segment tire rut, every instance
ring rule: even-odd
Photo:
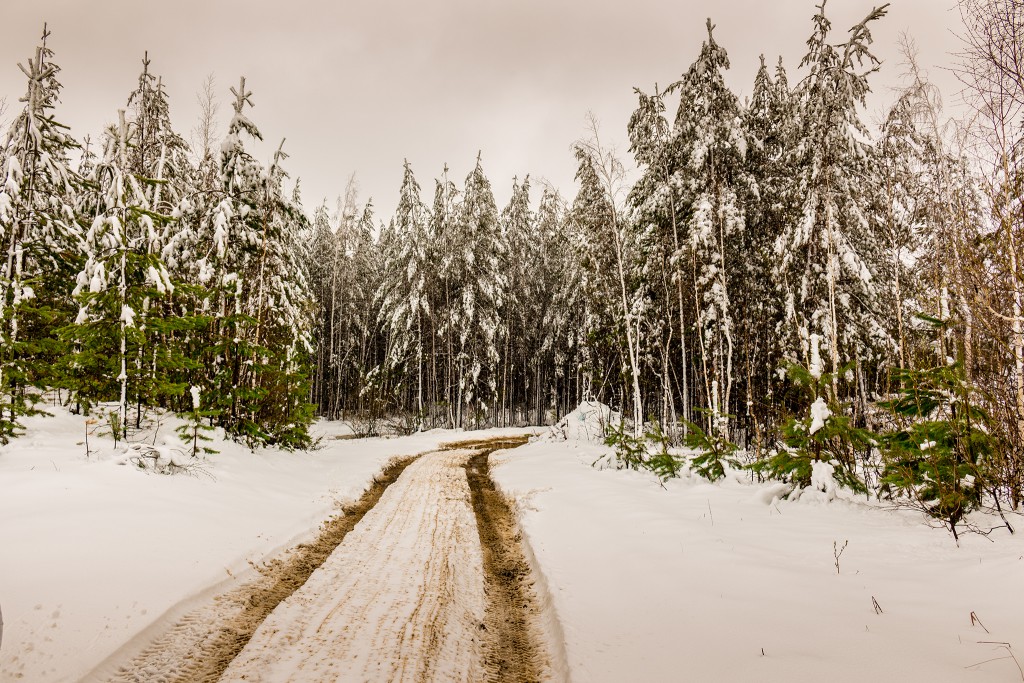
[[[488,681],[504,683],[532,683],[544,679],[550,668],[537,624],[539,614],[530,567],[521,547],[522,540],[512,508],[491,479],[489,457],[495,451],[522,445],[523,441],[494,444],[469,459],[465,467],[470,487],[472,504],[482,547],[487,604],[485,614],[485,635],[483,644],[484,670]]]
[[[324,562],[358,523],[377,503],[386,490],[418,456],[395,460],[381,472],[357,501],[342,508],[342,514],[327,520],[315,540],[307,544],[300,544],[283,555],[261,566],[254,565],[260,576],[215,598],[213,602],[189,612],[109,679],[113,683],[215,683],[270,613],[284,600],[297,591]]]

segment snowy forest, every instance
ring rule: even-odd
[[[897,499],[927,512],[955,532],[967,513],[981,507],[1019,509],[1024,497],[1024,274],[1016,244],[1024,240],[1024,10],[1015,0],[960,0],[962,24],[955,60],[967,107],[951,117],[906,43],[903,64],[881,64],[872,53],[872,27],[886,18],[883,5],[847,31],[833,28],[823,3],[809,19],[805,55],[795,70],[764,57],[746,97],[726,86],[729,56],[708,19],[706,40],[675,82],[637,87],[635,111],[626,125],[634,174],[603,140],[596,120],[574,146],[577,187],[559,189],[524,176],[497,181],[513,188],[507,206],[498,206],[481,156],[466,178],[451,177],[446,166],[428,183],[405,163],[393,215],[382,216],[349,185],[336,202],[305,204],[282,143],[267,165],[257,160],[258,99],[243,76],[230,89],[230,122],[223,140],[212,138],[214,108],[208,105],[191,141],[178,131],[155,59],[144,56],[136,87],[111,108],[112,126],[77,139],[61,121],[60,68],[44,31],[31,59],[23,62],[25,93],[7,93],[0,157],[0,439],[17,439],[24,417],[60,406],[108,422],[117,438],[129,441],[154,410],[173,411],[188,420],[196,453],[204,430],[217,428],[250,445],[311,446],[309,427],[317,417],[348,420],[360,434],[554,424],[584,399],[608,404],[624,418],[608,432],[623,467],[647,468],[671,478],[682,465],[667,447],[685,443],[701,452],[691,465],[714,481],[728,465],[804,487],[823,473],[853,490]],[[878,122],[865,113],[874,75],[882,69],[903,69],[903,86]]]

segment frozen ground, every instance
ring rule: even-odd
[[[492,456],[492,478],[519,503],[522,530],[538,561],[564,635],[566,656],[573,681],[741,681],[832,682],[855,681],[1004,682],[1024,679],[1003,643],[1024,663],[1024,538],[997,531],[992,539],[966,534],[958,548],[948,533],[924,526],[918,513],[890,511],[854,498],[826,501],[810,492],[797,502],[773,501],[778,485],[752,485],[744,474],[715,485],[694,478],[669,482],[665,491],[652,476],[632,471],[596,470],[589,465],[607,449],[596,444],[564,442],[538,442]]]

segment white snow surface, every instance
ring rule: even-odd
[[[625,470],[596,470],[589,465],[610,449],[594,444],[540,441],[492,456],[492,478],[516,502],[524,538],[536,560],[562,634],[571,680],[581,682],[763,681],[861,683],[868,681],[991,682],[1020,680],[1016,664],[998,642],[1010,643],[1019,661],[1024,647],[1021,582],[1024,571],[1024,538],[999,530],[990,539],[964,534],[958,547],[948,532],[926,526],[920,513],[891,510],[840,491],[837,496],[802,496],[799,501],[778,500],[790,487],[777,483],[751,484],[747,475],[734,473],[715,485],[695,477],[668,481],[664,491],[651,474]],[[835,551],[848,541],[836,571]],[[988,528],[1000,522],[986,518],[977,520]],[[972,611],[990,632],[970,620]],[[875,613],[873,598],[884,612]]]
[[[85,419],[51,407],[54,417],[27,419],[27,434],[0,448],[0,601],[4,622],[0,658],[0,682],[48,683],[79,680],[104,663],[104,672],[116,667],[117,653],[131,648],[144,631],[174,620],[175,607],[215,590],[226,590],[251,576],[249,561],[257,563],[314,535],[321,523],[336,511],[336,504],[358,498],[381,468],[395,456],[421,453],[463,436],[439,429],[404,438],[336,440],[349,430],[338,423],[319,423],[313,431],[324,438],[320,450],[290,453],[271,449],[255,451],[219,438],[210,445],[221,452],[208,457],[197,474],[160,475],[119,464],[110,439],[90,434],[91,459],[84,454]],[[173,436],[174,421],[162,425],[160,433]]]

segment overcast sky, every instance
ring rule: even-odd
[[[728,50],[733,65],[727,79],[741,97],[749,95],[761,52],[772,62],[781,54],[794,83],[817,0],[437,0],[421,1],[283,0],[33,0],[29,2],[0,1],[0,96],[6,96],[9,120],[26,83],[16,64],[30,57],[46,20],[65,89],[57,118],[71,126],[76,137],[97,132],[114,119],[136,83],[144,50],[149,50],[153,72],[164,76],[176,129],[188,138],[197,116],[196,94],[207,74],[214,73],[220,94],[220,132],[224,131],[230,110],[228,89],[244,74],[256,105],[249,115],[274,147],[284,136],[290,175],[301,176],[304,201],[310,211],[326,196],[332,204],[350,174],[356,172],[362,199],[372,195],[383,213],[394,209],[405,157],[411,162],[429,203],[435,178],[446,161],[459,185],[480,151],[500,205],[507,201],[513,175],[547,179],[572,198],[574,165],[570,144],[583,134],[588,110],[600,120],[603,135],[626,157],[625,125],[635,104],[634,85],[648,90],[675,80],[698,55],[708,15],[716,25],[716,40]],[[942,68],[950,65],[959,19],[954,0],[893,0],[889,14],[873,28],[876,53],[886,64],[874,80],[873,115],[877,116],[900,75],[898,36],[907,31],[917,41],[921,61],[952,102],[957,82]],[[836,43],[871,9],[871,1],[829,0]],[[260,159],[270,158],[269,144],[258,151]]]

